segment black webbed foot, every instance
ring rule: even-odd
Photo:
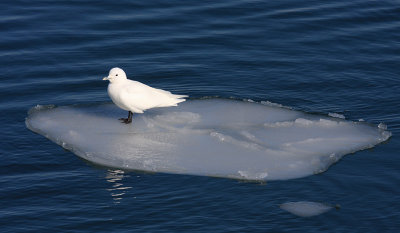
[[[131,111],[129,111],[128,116],[128,118],[119,118],[119,120],[123,123],[128,124],[132,122],[132,118],[133,114]]]
[[[132,122],[132,120],[128,118],[121,118],[119,119],[121,122],[122,123],[128,124]]]

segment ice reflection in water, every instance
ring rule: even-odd
[[[120,202],[123,198],[123,197],[126,193],[127,190],[133,188],[128,186],[124,185],[122,181],[124,177],[128,177],[128,175],[126,175],[124,171],[120,170],[114,170],[108,169],[106,177],[106,181],[110,183],[112,187],[106,190],[110,191],[112,197],[115,203],[120,203]]]

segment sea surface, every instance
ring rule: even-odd
[[[343,0],[311,1],[282,0],[278,1],[223,0],[219,1],[17,1],[4,0],[0,2],[0,209],[0,232],[398,232],[400,228],[400,95],[400,1]],[[121,67],[127,72],[128,77],[155,87],[196,98],[208,96],[273,102],[302,111],[321,114],[338,113],[353,121],[362,119],[371,124],[385,123],[393,135],[390,140],[371,149],[348,155],[323,173],[298,179],[260,183],[221,178],[157,173],[128,172],[95,165],[81,159],[45,138],[28,130],[25,125],[28,110],[37,105],[54,105],[95,104],[111,102],[106,92],[107,84],[102,79],[112,67]],[[299,217],[280,209],[281,203],[307,201],[340,205],[340,209],[311,217]]]

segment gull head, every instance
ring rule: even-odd
[[[103,78],[103,80],[107,80],[111,82],[111,83],[120,81],[121,80],[127,79],[125,72],[120,68],[114,67],[116,68],[112,68],[109,72],[109,74],[108,76]]]

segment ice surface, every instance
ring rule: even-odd
[[[345,119],[345,116],[341,114],[335,113],[328,113],[329,116],[337,118]]]
[[[332,209],[333,207],[329,205],[324,204],[315,202],[311,202],[301,201],[299,202],[288,202],[281,205],[280,208],[300,217],[310,217],[322,214]]]
[[[218,99],[188,100],[177,107],[152,109],[142,114],[135,114],[131,125],[121,124],[117,119],[128,114],[111,104],[54,107],[38,106],[30,110],[26,123],[28,128],[46,137],[79,156],[94,163],[116,168],[160,172],[214,176],[253,180],[277,180],[303,177],[324,171],[333,163],[337,162],[343,155],[371,147],[388,139],[392,135],[384,129],[361,122],[352,122],[327,116],[313,115],[281,107],[245,101]]]

